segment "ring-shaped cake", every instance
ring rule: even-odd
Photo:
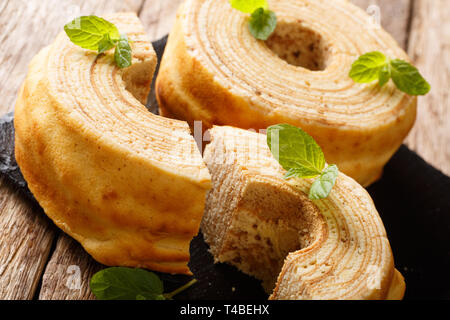
[[[197,234],[203,212],[205,195],[210,186],[210,176],[186,122],[164,118],[150,113],[145,106],[156,61],[156,55],[135,13],[119,13],[107,17],[122,33],[126,33],[131,41],[133,56],[132,66],[121,70],[115,64],[113,50],[100,55],[93,51],[81,49],[72,43],[63,31],[51,45],[45,48],[32,60],[27,77],[19,94],[15,110],[15,152],[17,161],[29,188],[46,213],[61,229],[80,242],[89,254],[104,265],[142,267],[164,272],[190,274],[188,266],[190,241]]]
[[[356,84],[349,76],[352,64],[360,55],[372,51],[380,51],[389,57],[409,60],[406,54],[389,34],[373,22],[373,18],[347,0],[275,0],[269,1],[269,8],[276,13],[278,21],[275,31],[267,41],[256,40],[248,30],[248,15],[233,9],[227,0],[186,0],[179,9],[175,25],[169,37],[156,84],[156,91],[161,115],[186,120],[192,125],[197,121],[202,121],[205,129],[215,125],[228,125],[241,128],[264,129],[277,123],[288,123],[301,128],[313,136],[323,149],[328,162],[337,164],[342,171],[366,187],[380,177],[383,167],[398,148],[415,122],[417,99],[399,91],[392,82],[381,88],[377,83],[367,84]]]

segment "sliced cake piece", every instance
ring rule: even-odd
[[[273,157],[266,143],[266,135],[230,127],[214,127],[210,131],[211,143],[206,147],[204,157],[212,176],[213,187],[208,194],[201,228],[216,262],[225,262],[235,266],[242,271],[261,280],[267,292],[272,292],[271,299],[402,299],[405,287],[403,278],[395,268],[392,253],[383,224],[368,193],[354,180],[340,173],[335,186],[327,199],[312,202],[306,195],[312,183],[309,179],[298,180],[294,186],[283,179],[285,172]]]

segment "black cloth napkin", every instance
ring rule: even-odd
[[[395,259],[396,267],[404,276],[406,281],[406,292],[405,299],[450,299],[450,178],[428,164],[414,152],[403,145],[386,166],[382,179],[368,188],[386,228]],[[223,264],[215,264],[200,233],[191,243],[191,256],[190,267],[198,281],[193,287],[177,296],[178,299],[268,299],[258,281],[243,274],[233,267]],[[7,177],[11,184],[20,189],[27,198],[35,201],[16,163],[14,155],[14,137],[13,112],[0,117],[0,173]],[[169,289],[185,283],[189,277],[159,274]],[[160,62],[167,40],[167,36],[153,43]],[[153,86],[147,106],[151,112],[158,113]]]

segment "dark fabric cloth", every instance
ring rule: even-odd
[[[394,255],[397,269],[404,275],[406,282],[406,299],[450,299],[450,178],[428,164],[414,152],[403,145],[386,166],[382,179],[368,188],[386,228]],[[267,298],[258,281],[241,273],[231,266],[220,264],[215,265],[201,234],[191,242],[191,258],[190,267],[198,281],[196,285],[179,295],[177,299],[263,299]],[[13,112],[0,118],[0,173],[7,177],[11,184],[20,189],[27,198],[34,199],[16,163],[14,155],[14,137]],[[188,277],[160,274],[168,290],[185,283]],[[167,37],[153,43],[160,62],[168,38]],[[153,86],[147,107],[151,111],[157,114],[157,105]]]

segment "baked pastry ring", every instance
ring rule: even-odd
[[[347,0],[276,0],[269,1],[269,8],[277,14],[278,24],[274,34],[265,42],[257,40],[248,31],[248,15],[232,9],[227,0],[187,0],[180,8],[164,54],[156,85],[161,115],[186,120],[192,125],[195,120],[202,121],[206,128],[216,125],[227,125],[244,128],[263,129],[278,123],[288,123],[303,129],[313,136],[324,151],[327,161],[337,164],[342,171],[366,187],[380,177],[383,167],[401,144],[415,122],[417,99],[401,92],[391,83],[381,88],[376,84],[356,84],[348,76],[352,64],[360,55],[372,51],[380,51],[391,57],[409,60],[406,54],[389,34],[372,22],[372,18]]]
[[[127,12],[106,17],[132,40],[133,62],[131,67],[121,70],[116,67],[112,51],[102,55],[78,47],[71,43],[64,32],[58,35],[53,44],[43,49],[32,61],[24,84],[19,94],[15,110],[16,158],[29,188],[48,216],[63,230],[81,243],[92,257],[105,265],[142,267],[164,272],[189,274],[189,241],[197,234],[204,207],[204,197],[210,186],[210,176],[186,122],[156,116],[147,111],[145,106],[156,61],[156,56],[136,15]]]
[[[213,187],[208,195],[201,227],[205,240],[209,245],[216,262],[225,262],[237,267],[242,271],[261,280],[266,291],[272,292],[270,299],[402,299],[405,289],[403,277],[394,267],[393,257],[383,224],[369,195],[357,182],[340,172],[335,185],[327,199],[312,202],[306,195],[312,183],[311,179],[298,180],[294,186],[282,178],[285,172],[272,156],[266,143],[266,135],[230,127],[214,127],[210,131],[212,142],[206,146],[204,157],[212,176]]]

